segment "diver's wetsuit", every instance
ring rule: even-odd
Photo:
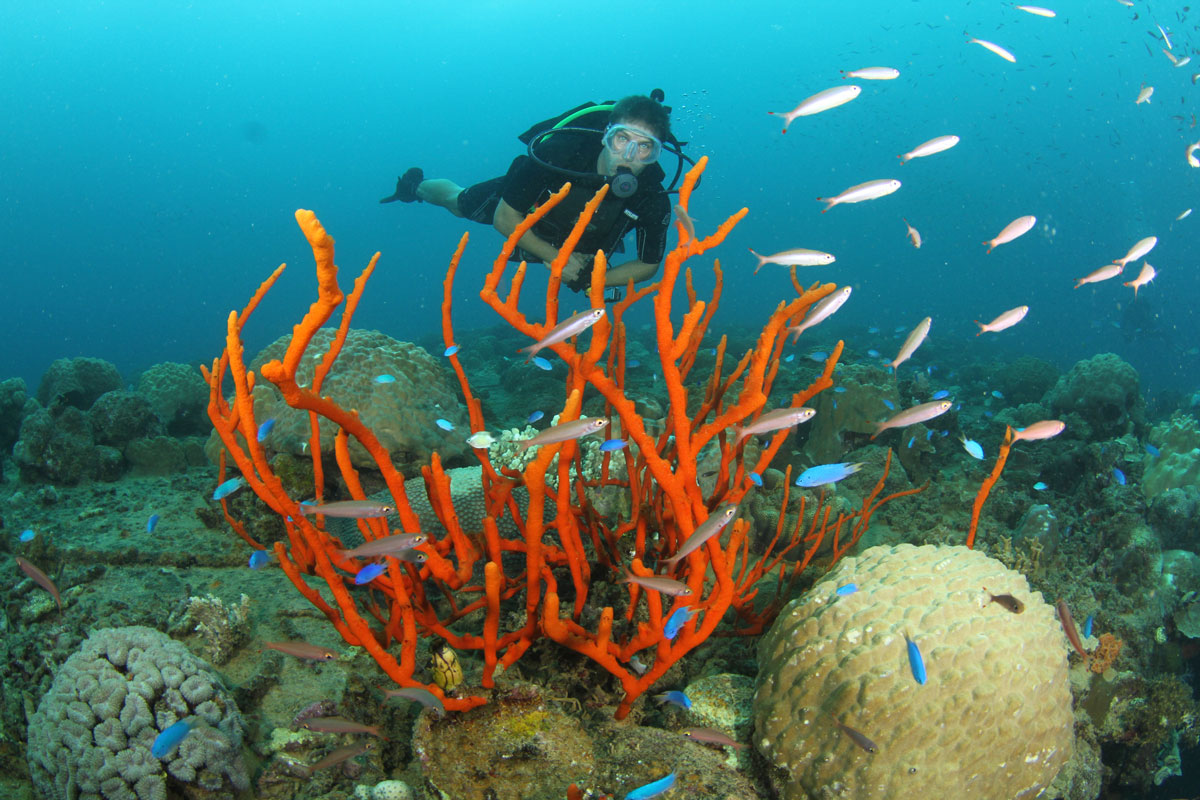
[[[589,256],[601,249],[611,261],[622,239],[632,229],[636,230],[638,261],[658,265],[663,258],[671,212],[668,196],[661,186],[665,175],[658,163],[647,165],[638,177],[638,191],[623,200],[609,192],[593,217],[575,251]],[[515,158],[506,175],[473,185],[460,193],[457,200],[459,210],[465,218],[491,226],[500,198],[519,212],[526,212],[543,202],[569,178],[545,168],[526,155]],[[538,145],[538,156],[551,164],[577,172],[594,172],[603,145],[598,131],[595,139],[576,133],[549,136]],[[594,183],[572,179],[572,192],[532,229],[535,234],[555,246],[561,246],[587,203],[601,184],[602,177],[597,175]],[[590,267],[567,286],[576,291],[586,290],[590,284]],[[541,261],[527,252],[519,251],[513,257],[529,261]]]

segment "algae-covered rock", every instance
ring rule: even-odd
[[[1066,375],[1062,376],[1044,399],[1058,416],[1068,414],[1087,424],[1089,431],[1073,430],[1072,420],[1068,420],[1068,429],[1081,438],[1096,440],[1114,438],[1133,432],[1145,425],[1145,403],[1140,391],[1140,379],[1135,369],[1116,355],[1110,353],[1098,355],[1076,363]]]
[[[25,482],[48,482],[71,486],[92,475],[98,464],[90,425],[84,412],[72,406],[60,408],[56,415],[45,409],[39,409],[25,418],[22,423],[18,440],[13,449],[13,457],[19,468],[21,477]]]
[[[87,413],[95,442],[121,448],[133,439],[162,433],[162,426],[147,400],[138,394],[119,390],[106,393],[97,398]]]
[[[174,362],[163,362],[152,366],[140,376],[136,389],[137,393],[145,397],[169,433],[178,436],[207,434],[211,428],[207,415],[209,389],[198,369],[190,365]]]
[[[837,387],[845,392],[824,391],[809,403],[818,412],[807,425],[808,438],[802,452],[813,465],[840,461],[845,454],[856,449],[877,431],[874,422],[885,419],[900,407],[895,378],[884,368],[870,364],[855,364],[838,371]]]
[[[62,404],[86,411],[98,397],[106,392],[120,389],[124,386],[120,374],[114,365],[101,359],[81,358],[55,360],[42,377],[37,394],[38,401],[45,407]]]

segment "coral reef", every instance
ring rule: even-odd
[[[95,800],[118,797],[133,800],[164,800],[169,782],[187,788],[189,798],[221,800],[249,787],[242,755],[243,724],[237,707],[214,672],[177,642],[150,628],[134,626],[96,630],[59,669],[52,685],[29,720],[27,757],[34,783],[44,797],[59,800]],[[195,716],[200,722],[175,750],[160,760],[149,751],[159,733],[179,720]]]
[[[755,744],[772,765],[771,777],[783,800],[823,796],[870,796],[876,798],[951,797],[967,793],[980,800],[1003,800],[1032,795],[1049,784],[1072,751],[1074,735],[1064,636],[1052,610],[1023,577],[983,554],[960,547],[875,547],[845,561],[809,592],[786,607],[759,646],[760,669],[755,706]],[[920,648],[928,680],[922,685],[906,651],[906,638]],[[989,600],[989,594],[1011,594],[1025,605],[1019,614]],[[873,742],[877,751],[870,753],[838,724]],[[850,583],[858,590],[843,596],[834,590]]]
[[[1146,467],[1141,484],[1142,490],[1147,498],[1154,498],[1169,490],[1200,485],[1200,424],[1192,414],[1177,412],[1167,422],[1154,426],[1148,438],[1159,449],[1159,456],[1150,459]]]

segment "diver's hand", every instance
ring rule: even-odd
[[[584,255],[577,253],[573,253],[569,258],[567,263],[563,268],[561,275],[563,281],[568,284],[573,284],[577,282],[582,274],[589,270],[594,257]]]

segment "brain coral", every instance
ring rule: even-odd
[[[408,476],[414,475],[436,449],[445,463],[467,452],[465,437],[470,435],[467,418],[447,373],[431,355],[417,345],[399,341],[377,331],[351,330],[332,371],[324,381],[322,392],[346,409],[354,409],[387,449],[396,467]],[[273,418],[277,422],[264,443],[269,449],[300,455],[307,454],[310,428],[307,413],[288,408],[273,385],[262,379],[254,388],[255,416],[260,421]],[[318,358],[324,354],[335,332],[325,327],[315,334],[299,366],[297,381],[303,386],[310,385]],[[257,372],[263,363],[283,356],[291,336],[282,336],[259,353],[250,366]],[[360,444],[352,439],[349,448],[355,467],[375,467],[375,463]],[[322,451],[333,454],[335,428],[329,420],[321,419]],[[435,422],[441,417],[456,426],[454,431],[444,431]],[[391,376],[395,381],[378,382],[379,376]]]
[[[1068,373],[1060,378],[1044,399],[1056,414],[1075,414],[1091,427],[1091,433],[1074,431],[1081,438],[1103,439],[1121,436],[1143,426],[1145,403],[1140,392],[1140,379],[1136,370],[1117,355],[1106,353],[1076,363]]]
[[[152,628],[135,626],[96,630],[59,669],[52,685],[29,720],[27,757],[34,783],[42,797],[57,800],[165,800],[166,796],[213,799],[230,798],[249,787],[241,751],[243,733],[240,712],[214,672],[179,643]],[[201,720],[179,747],[160,761],[149,750],[160,732],[180,719],[192,716]]]
[[[1074,738],[1065,638],[1053,611],[1019,574],[982,553],[961,547],[904,545],[872,548],[847,560],[806,594],[788,605],[760,644],[758,686],[754,705],[756,746],[772,765],[771,778],[782,800],[809,798],[970,798],[977,800],[1032,798],[1048,785],[1072,753]],[[918,685],[909,663],[905,633],[920,647],[928,681]],[[835,719],[876,743],[878,752],[869,753],[835,725]],[[988,592],[1015,596],[1025,604],[1019,614],[989,600]],[[856,583],[858,591],[839,597],[834,588]]]

